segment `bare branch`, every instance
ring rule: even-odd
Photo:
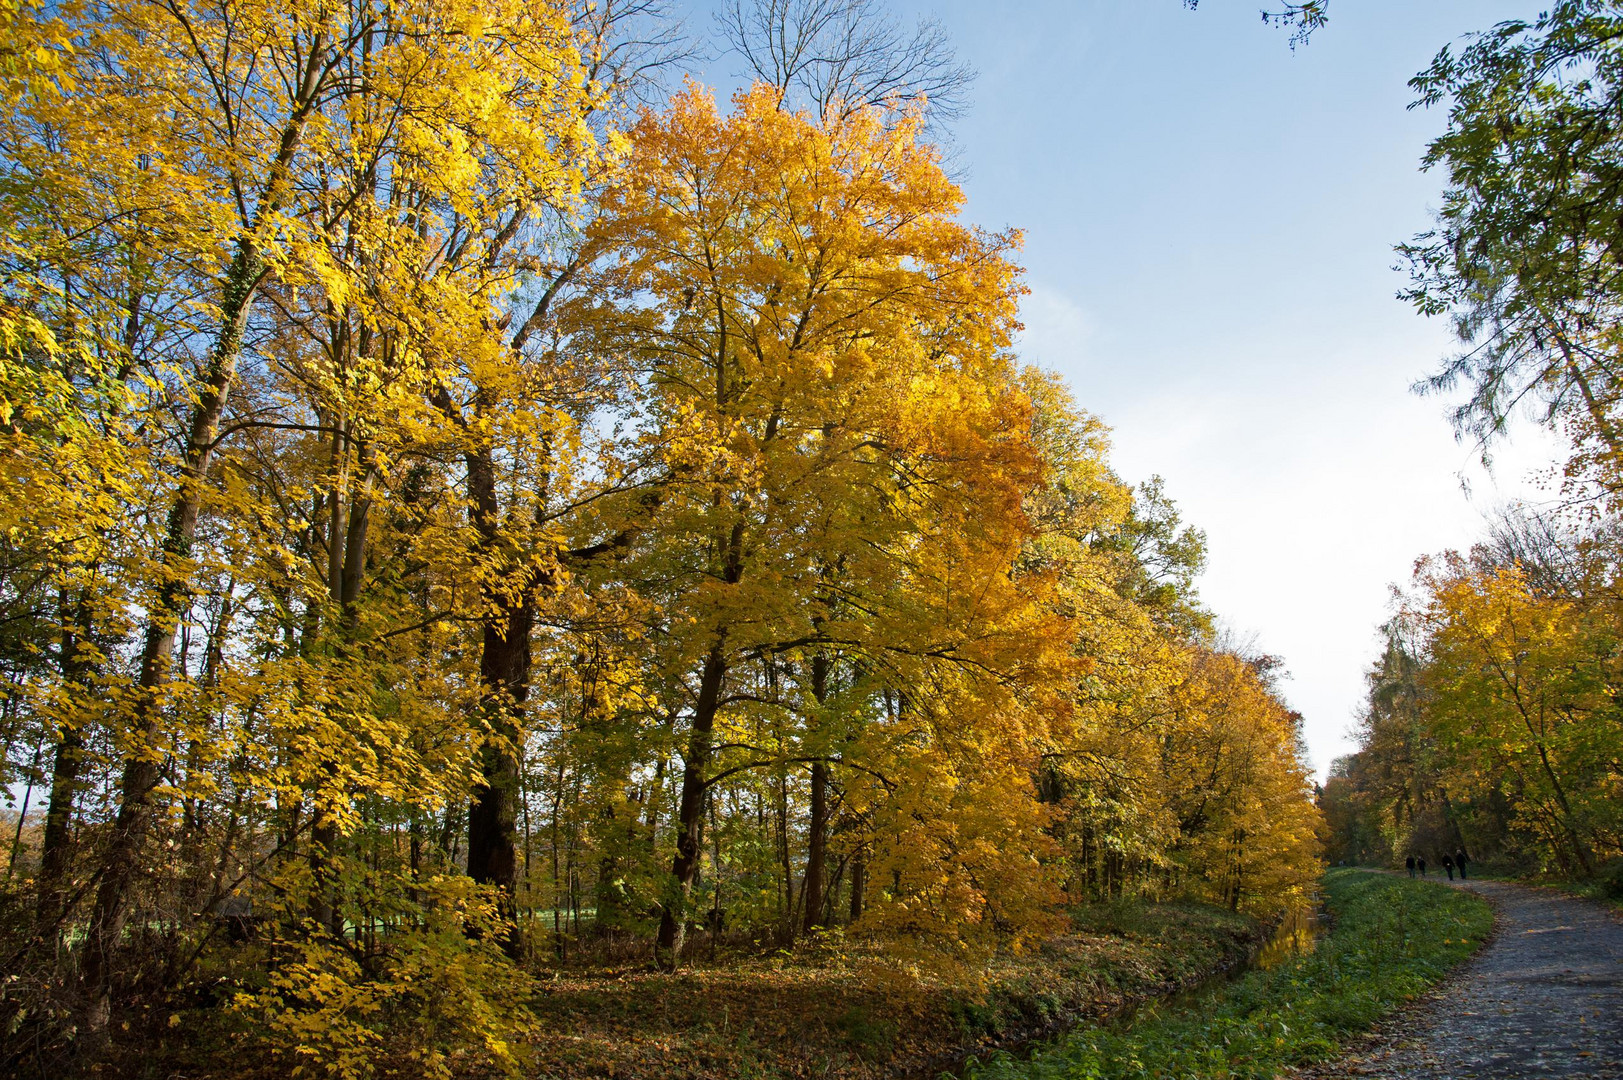
[[[842,117],[869,106],[894,106],[923,97],[929,124],[938,129],[962,116],[976,72],[957,56],[940,22],[922,19],[910,32],[877,0],[728,0],[717,16],[720,32],[746,67],[740,74],[777,88],[788,107],[811,109],[822,115],[833,109]]]

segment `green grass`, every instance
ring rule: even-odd
[[[1618,858],[1598,867],[1595,874],[1587,879],[1570,879],[1557,876],[1526,876],[1521,879],[1524,883],[1551,887],[1578,897],[1600,902],[1616,909],[1623,909],[1623,858]]]
[[[1434,883],[1351,870],[1329,872],[1323,883],[1333,929],[1314,952],[1267,970],[1258,969],[1162,1010],[1142,1009],[1132,1020],[1109,1026],[1081,1028],[1023,1061],[1000,1055],[971,1072],[975,1080],[1264,1080],[1283,1068],[1333,1057],[1346,1037],[1361,1032],[1402,1003],[1422,993],[1475,951],[1491,930],[1492,912],[1478,896]]]

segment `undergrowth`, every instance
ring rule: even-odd
[[[1422,993],[1479,947],[1491,931],[1492,915],[1486,903],[1476,895],[1437,884],[1353,870],[1337,870],[1326,875],[1324,887],[1333,930],[1314,952],[1267,970],[1255,970],[1182,1003],[1140,1011],[1132,1020],[1109,1026],[1081,1028],[1023,1061],[1001,1054],[971,1071],[975,1080],[1264,1080],[1283,1068],[1323,1060],[1335,1054],[1346,1037],[1364,1030],[1398,1005]]]
[[[1598,868],[1590,878],[1540,877],[1530,875],[1522,880],[1529,883],[1550,886],[1579,897],[1600,902],[1623,910],[1623,859],[1615,859]]]

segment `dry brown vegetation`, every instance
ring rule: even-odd
[[[1085,1019],[1105,1017],[1146,998],[1160,996],[1240,965],[1255,951],[1262,923],[1201,905],[1153,905],[1124,902],[1079,910],[1071,931],[1024,955],[1007,954],[985,965],[955,970],[931,956],[926,964],[846,945],[835,936],[792,952],[723,946],[712,959],[701,940],[694,964],[674,976],[656,972],[645,962],[585,962],[542,972],[531,1006],[537,1022],[525,1066],[526,1076],[563,1080],[612,1077],[648,1080],[707,1077],[836,1077],[848,1080],[932,1076],[971,1053],[982,1055]],[[106,1066],[106,1075],[257,1076],[233,1049],[236,1038],[217,1026],[216,1013],[204,1004],[188,1014],[149,1016],[147,1036]],[[407,1075],[410,1062],[395,1063]]]

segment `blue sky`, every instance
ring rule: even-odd
[[[1027,229],[1026,357],[1063,372],[1081,403],[1114,426],[1116,467],[1129,479],[1159,472],[1191,520],[1208,530],[1211,556],[1202,591],[1216,612],[1286,661],[1316,767],[1351,748],[1346,739],[1393,583],[1406,580],[1417,555],[1472,542],[1484,511],[1508,496],[1539,497],[1536,471],[1554,452],[1538,431],[1523,431],[1488,476],[1451,436],[1442,403],[1407,390],[1451,348],[1446,325],[1420,317],[1393,296],[1403,282],[1391,246],[1427,226],[1442,180],[1417,170],[1424,144],[1445,121],[1441,112],[1409,111],[1407,81],[1445,43],[1504,18],[1531,13],[1531,6],[1475,0],[1335,0],[1331,24],[1293,52],[1284,33],[1261,26],[1256,0],[1207,0],[1191,13],[1177,0],[937,4],[931,7],[980,74],[972,111],[958,128],[973,219]]]
[[[1537,7],[1480,0],[1334,0],[1331,24],[1293,52],[1287,34],[1261,25],[1257,0],[1206,0],[1192,13],[1178,0],[1029,0],[1002,4],[956,0],[897,4],[907,18],[933,13],[980,74],[970,111],[956,129],[971,219],[992,228],[1024,228],[1029,285],[1023,355],[1065,375],[1080,403],[1112,425],[1116,468],[1131,481],[1160,473],[1188,520],[1208,530],[1211,562],[1201,588],[1209,604],[1240,634],[1284,658],[1316,768],[1351,749],[1348,736],[1394,583],[1406,581],[1417,555],[1471,543],[1487,510],[1510,496],[1541,497],[1537,473],[1556,452],[1538,430],[1524,430],[1498,456],[1491,476],[1451,437],[1442,400],[1417,398],[1407,388],[1450,350],[1446,324],[1421,318],[1393,297],[1403,283],[1391,246],[1427,226],[1442,180],[1417,170],[1425,141],[1443,128],[1441,112],[1409,111],[1407,81],[1448,41]]]

